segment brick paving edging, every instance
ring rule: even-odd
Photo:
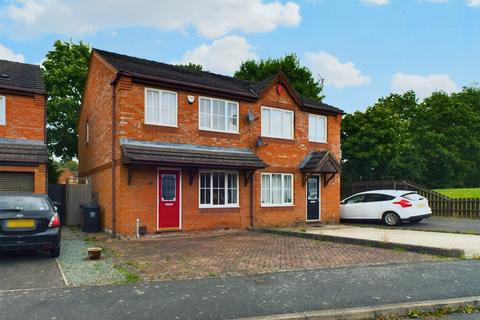
[[[458,249],[448,249],[432,247],[414,245],[380,241],[363,239],[351,238],[328,235],[314,234],[305,232],[301,232],[286,230],[266,228],[249,228],[250,231],[262,233],[268,233],[286,236],[290,236],[316,240],[347,244],[358,245],[388,249],[398,249],[398,248],[413,252],[455,258],[461,258],[465,256],[464,250]]]

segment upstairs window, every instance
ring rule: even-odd
[[[206,130],[223,132],[234,133],[238,133],[238,122],[239,104],[236,102],[210,98],[200,97],[199,102],[199,128],[202,130]]]
[[[326,143],[327,141],[327,118],[324,116],[309,114],[309,141],[315,142]]]
[[[178,111],[177,102],[177,93],[168,91],[147,88],[145,91],[145,123],[147,124],[177,127],[177,115]]]
[[[6,100],[5,96],[0,96],[0,125],[6,125]]]
[[[293,121],[294,115],[293,111],[281,109],[272,108],[268,107],[262,107],[262,111],[261,126],[262,136],[267,137],[279,138],[288,139],[293,139],[293,129],[294,125]]]

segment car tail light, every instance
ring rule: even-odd
[[[52,217],[48,225],[49,228],[56,228],[60,227],[60,219],[58,214],[56,212]]]
[[[411,207],[412,205],[413,204],[409,201],[405,199],[402,199],[400,200],[392,203],[395,204],[399,205],[403,208]]]

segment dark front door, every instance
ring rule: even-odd
[[[319,189],[319,176],[310,176],[307,181],[307,220],[312,221],[316,220],[320,220],[320,203],[319,198],[320,200]]]
[[[158,185],[159,189],[158,210],[158,229],[180,229],[180,171],[174,170],[159,170],[158,180],[159,179]]]

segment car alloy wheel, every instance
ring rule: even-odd
[[[389,225],[390,226],[394,226],[398,224],[399,224],[400,220],[399,215],[394,212],[386,212],[384,216],[384,220],[385,224]]]

